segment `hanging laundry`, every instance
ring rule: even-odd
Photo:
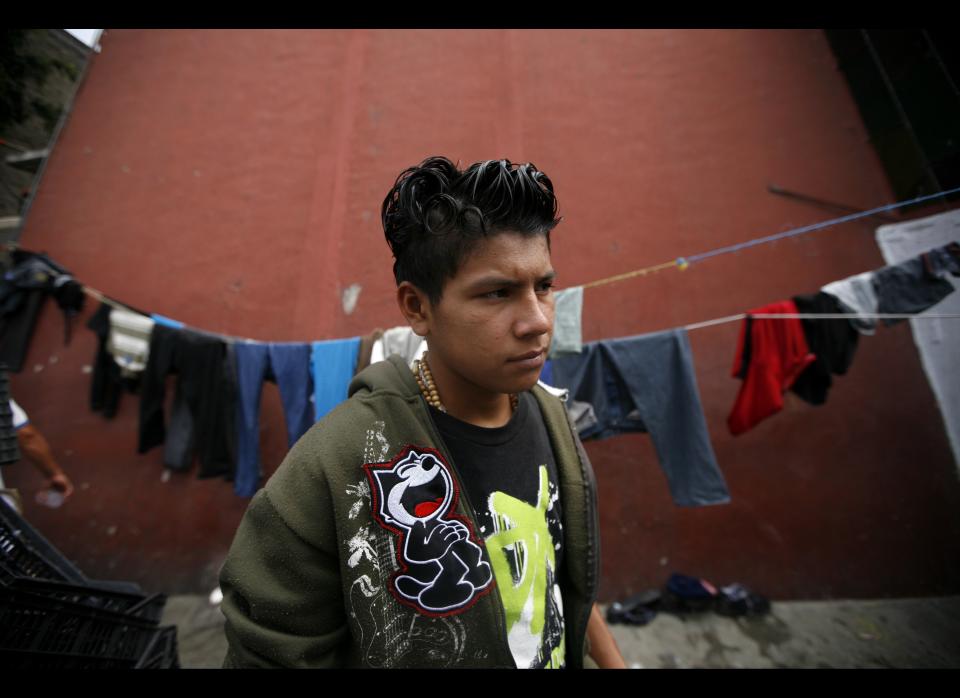
[[[200,462],[198,477],[230,476],[234,470],[234,426],[233,417],[236,407],[236,378],[227,373],[227,347],[224,341],[187,330],[178,330],[155,323],[151,336],[148,359],[142,377],[138,453],[144,453],[169,439],[170,443],[164,448],[164,464],[173,470],[184,471],[190,468],[195,452]],[[169,430],[165,425],[164,412],[166,377],[170,372],[178,374]]]
[[[571,399],[591,405],[596,423],[580,433],[581,438],[604,438],[628,432],[648,432],[653,441],[674,502],[682,507],[727,503],[730,497],[711,445],[697,387],[688,337],[684,329],[668,331],[584,344],[582,354],[562,356],[553,360],[553,378],[556,386],[569,389]]]
[[[18,288],[13,295],[7,295],[4,299],[4,293],[0,289],[0,303],[4,303],[3,310],[0,310],[0,361],[6,364],[11,373],[21,372],[40,312],[47,297],[46,291],[38,289],[23,290]],[[6,300],[12,301],[8,306],[4,301]],[[8,312],[5,308],[11,308]]]
[[[396,354],[402,357],[411,367],[415,360],[421,358],[427,347],[425,339],[415,334],[410,326],[399,326],[384,331],[382,338],[374,344],[371,354],[371,363],[384,360],[391,355]]]
[[[64,345],[68,346],[71,338],[73,318],[82,312],[86,296],[81,285],[68,274],[63,274],[55,279],[53,283],[53,295],[58,305],[64,313],[65,331]]]
[[[566,408],[579,434],[594,429],[598,422],[593,406],[589,403],[575,400],[571,400],[567,403]]]
[[[960,464],[960,350],[960,320],[930,317],[934,314],[960,315],[960,293],[955,293],[942,300],[933,312],[910,320],[910,334],[919,354],[920,362],[945,427],[955,464]],[[887,264],[896,264],[941,246],[949,253],[953,250],[954,259],[960,258],[960,244],[955,242],[960,236],[960,207],[950,211],[878,228],[875,237]],[[957,278],[948,278],[956,284]]]
[[[845,375],[851,364],[858,344],[859,333],[847,319],[812,319],[802,318],[801,322],[809,350],[817,357],[795,380],[790,390],[809,403],[819,405],[824,403],[832,383],[831,375]],[[800,314],[836,314],[848,312],[836,297],[822,291],[813,295],[795,296],[793,300]]]
[[[234,490],[238,496],[251,497],[256,493],[262,474],[259,447],[259,417],[263,380],[275,382],[279,389],[287,429],[288,445],[292,447],[314,422],[314,408],[309,404],[313,388],[313,381],[310,369],[311,347],[309,343],[279,343],[237,342],[232,345],[235,352],[238,398],[236,410],[237,420],[237,457]]]
[[[579,286],[561,290],[555,294],[555,310],[554,333],[548,355],[550,358],[569,353],[579,354],[582,350],[582,318],[583,288]]]
[[[960,277],[960,261],[948,246],[937,248],[898,264],[885,267],[877,271],[874,276],[874,288],[877,296],[879,313],[902,314],[913,314],[920,313],[938,303],[955,290],[954,284],[949,280],[948,275]],[[884,319],[884,325],[889,326],[902,322],[902,319]]]
[[[6,364],[8,372],[15,373],[21,371],[34,331],[38,317],[56,278],[68,272],[44,255],[16,249],[9,256],[9,267],[5,261],[3,278],[0,282],[0,362]]]
[[[361,338],[357,338],[313,342],[311,346],[311,371],[313,376],[315,421],[318,421],[348,397],[348,387],[353,376],[361,343]]]
[[[544,381],[544,371],[542,371],[538,384],[551,394],[561,399],[578,433],[585,433],[598,423],[592,404],[569,399],[569,389],[558,388]],[[550,364],[550,359],[544,365]]]
[[[927,252],[919,255],[929,274],[945,278],[948,274],[954,277],[960,277],[960,242],[952,242],[943,246],[931,249]]]
[[[801,322],[797,318],[759,319],[749,316],[753,314],[798,314],[797,305],[791,300],[770,304],[750,311],[742,324],[732,372],[733,377],[744,379],[727,421],[731,434],[738,435],[748,430],[764,419],[781,410],[783,406],[783,394],[816,358],[808,347]]]
[[[371,350],[370,364],[385,360],[382,337],[381,338],[374,340]]]
[[[155,313],[154,312],[151,316],[155,323],[164,325],[171,328],[180,329],[185,327],[184,323],[177,321]]]
[[[0,284],[0,358],[6,361],[12,370],[20,371],[33,333],[39,312],[47,295],[52,293],[64,315],[64,346],[69,346],[73,318],[82,311],[85,298],[82,287],[77,283],[66,269],[45,255],[22,250],[16,250],[5,256],[0,264],[5,271],[3,280]]]
[[[209,461],[201,457],[201,463],[197,475],[198,479],[221,477],[231,482],[235,477],[237,457],[236,428],[237,378],[234,346],[229,342],[223,342],[224,353],[222,363],[215,359],[210,369],[221,374],[218,398],[209,417],[210,431],[217,436],[217,442],[207,447],[214,454]],[[190,392],[177,385],[164,444],[163,462],[169,468],[180,471],[189,470],[193,460],[193,453],[198,450],[196,423]],[[190,331],[191,339],[209,347],[215,347],[219,339],[209,337],[206,333]]]
[[[111,327],[110,320],[112,306],[102,302],[98,309],[85,324],[97,336],[97,347],[93,362],[90,395],[90,406],[92,411],[101,413],[106,418],[113,418],[118,410],[120,398],[123,392],[135,393],[139,391],[139,387],[141,374],[137,373],[125,378],[121,371],[121,368],[107,348]]]
[[[371,359],[374,346],[375,343],[382,338],[383,330],[378,328],[370,334],[361,337],[356,366],[354,373],[356,375],[372,363]]]
[[[548,385],[553,385],[553,364],[551,359],[547,359],[544,363],[544,365],[541,370],[539,380]]]
[[[878,312],[878,302],[874,287],[874,271],[869,271],[827,284],[820,290],[835,297],[839,302],[843,313],[851,313],[874,314]],[[873,318],[850,319],[850,324],[863,335],[875,335],[877,320]]]
[[[945,245],[937,249],[941,250],[943,255],[950,255],[952,260],[943,259],[942,264],[945,266],[949,265],[952,267],[955,265],[960,265],[960,242],[955,241]],[[950,273],[956,277],[958,271],[954,268],[950,268]]]
[[[155,322],[149,317],[127,310],[113,308],[110,313],[110,331],[106,349],[121,368],[121,374],[127,378],[136,376],[145,369],[148,359],[150,338]]]

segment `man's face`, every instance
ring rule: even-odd
[[[508,232],[481,240],[464,262],[455,277],[446,281],[440,302],[431,308],[427,338],[430,363],[442,362],[446,368],[477,388],[496,393],[514,393],[529,389],[537,382],[551,342],[554,320],[553,269],[545,236],[540,235],[528,237]]]

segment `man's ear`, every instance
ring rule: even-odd
[[[408,281],[404,281],[397,287],[397,300],[400,311],[416,335],[426,337],[429,333],[432,317],[432,309],[429,299],[425,293]]]

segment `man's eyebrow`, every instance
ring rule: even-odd
[[[488,287],[499,287],[514,288],[522,286],[524,283],[508,278],[493,276],[481,278],[469,285],[469,289],[476,289]],[[556,271],[552,270],[545,274],[538,279],[538,283],[552,281],[557,277]]]

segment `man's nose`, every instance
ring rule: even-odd
[[[542,297],[532,290],[524,294],[515,327],[515,331],[518,337],[538,336],[553,330],[553,315],[552,296]]]

